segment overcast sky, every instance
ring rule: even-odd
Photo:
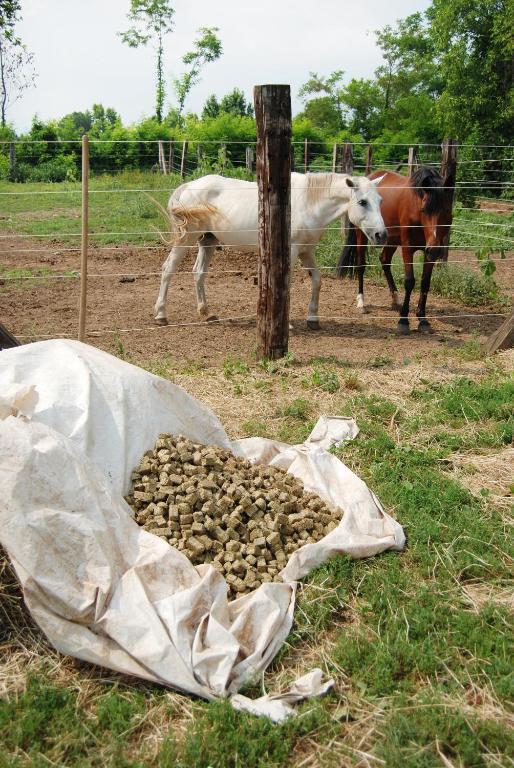
[[[311,70],[325,75],[336,69],[344,70],[348,78],[370,76],[381,60],[373,31],[429,5],[429,0],[358,0],[351,3],[340,0],[297,0],[290,2],[275,0],[175,0],[175,30],[165,41],[165,73],[168,82],[182,71],[181,56],[189,49],[199,26],[218,26],[225,51],[219,61],[206,66],[201,82],[192,92],[186,104],[186,111],[199,111],[211,92],[220,97],[237,86],[252,100],[253,85],[267,83],[289,83],[292,89],[293,113],[302,108],[296,94]],[[74,110],[85,110],[96,102],[116,109],[126,124],[154,113],[154,52],[151,47],[132,49],[122,43],[116,32],[126,29],[129,0],[21,0],[23,19],[17,30],[34,55],[38,75],[37,85],[9,108],[8,119],[18,131],[28,129],[34,113],[43,119],[58,118]],[[168,83],[167,106],[174,100]]]

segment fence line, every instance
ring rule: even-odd
[[[164,331],[181,327],[204,326],[211,326],[227,322],[256,319],[256,314],[222,318],[213,318],[212,320],[194,321],[183,323],[170,323],[164,326],[157,325],[128,328],[90,330],[85,333],[87,337],[96,337],[110,335],[116,336],[121,333],[133,333],[149,331]],[[469,313],[454,314],[425,315],[424,319],[431,320],[470,318],[480,319],[493,317],[509,317],[510,313],[482,313],[478,315]],[[76,334],[55,332],[51,334],[17,334],[17,339],[65,338],[74,338]],[[359,319],[368,320],[389,320],[397,315],[393,312],[388,315],[373,315],[366,313],[358,316]],[[356,317],[348,315],[318,315],[319,319],[333,321],[338,320],[347,321],[345,320],[355,321]],[[399,319],[410,319],[414,320],[414,316],[405,317],[399,316]]]
[[[90,144],[154,144],[174,142],[179,145],[186,141],[190,144],[215,144],[226,145],[235,144],[256,145],[256,140],[250,139],[229,140],[225,139],[181,138],[168,137],[157,139],[138,138],[134,139],[100,139],[89,137]],[[82,138],[76,139],[1,139],[0,144],[28,145],[33,144],[81,144]],[[408,147],[412,146],[441,148],[442,142],[433,143],[412,141],[407,143],[395,142],[365,141],[350,141],[354,146],[389,146]],[[498,149],[514,148],[514,144],[485,144],[463,143],[456,142],[454,146],[459,147]],[[309,144],[329,144],[334,142],[329,138],[317,141],[309,140]],[[290,142],[295,146],[304,146],[305,139]],[[345,141],[338,141],[342,145]]]
[[[54,238],[58,235],[65,237],[81,237],[81,233],[77,232],[64,233],[54,232],[55,233],[32,234],[28,233],[0,234],[0,240],[16,239],[49,238]],[[105,231],[89,232],[89,237],[126,236],[153,235],[157,233],[152,230],[142,230],[138,231]],[[514,227],[514,222],[492,222],[472,221],[472,219],[462,219],[462,221],[472,223],[479,226],[501,228],[510,228]],[[297,228],[300,231],[320,231],[321,229],[325,232],[335,231],[340,232],[340,227],[329,226],[325,228]],[[257,232],[257,229],[229,230],[224,230],[218,229],[217,232]],[[394,229],[410,228],[408,229],[420,228],[424,228],[424,225],[398,225]],[[475,208],[462,209],[486,214],[492,211],[486,210]],[[455,221],[451,224],[443,224],[437,225],[441,228],[455,228]],[[205,230],[189,230],[189,234],[203,234]],[[56,247],[57,252],[65,249]],[[503,211],[503,209],[492,209],[494,210]]]
[[[39,281],[48,280],[80,279],[80,271],[75,270],[67,274],[24,275],[14,276],[3,276],[0,272],[0,285],[4,282],[39,280]],[[128,277],[132,278],[153,277],[162,275],[162,271],[153,271],[151,272],[88,273],[88,279],[103,279]],[[204,274],[213,277],[224,275],[242,276],[242,269],[216,270],[207,271],[181,270],[172,274],[176,278],[187,275],[197,275]],[[477,265],[477,262],[469,259],[452,260],[447,264],[466,264]],[[490,262],[499,263],[514,262],[514,257],[499,258],[489,258]],[[321,271],[337,270],[339,266],[318,265],[317,269]],[[365,263],[366,269],[381,269],[382,263]],[[313,268],[296,265],[294,269],[301,272],[310,272]],[[358,269],[360,265],[347,265],[345,270]],[[441,263],[440,260],[426,261],[424,263],[435,265]],[[406,262],[402,261],[399,266],[404,264],[415,266],[418,262]]]
[[[61,190],[48,190],[19,192],[7,191],[0,192],[0,196],[21,196],[81,194],[83,202],[83,229],[82,234],[76,233],[65,234],[61,233],[54,233],[40,236],[47,237],[65,236],[82,237],[82,248],[64,247],[53,249],[17,249],[5,251],[11,254],[22,253],[69,252],[83,252],[82,269],[65,275],[35,275],[0,278],[0,282],[20,280],[33,280],[80,279],[82,291],[81,311],[79,317],[79,338],[126,333],[139,332],[163,329],[155,325],[139,328],[127,328],[111,330],[94,330],[85,332],[85,293],[86,279],[96,279],[150,277],[159,276],[161,272],[123,273],[100,273],[87,275],[86,267],[88,237],[105,237],[109,234],[118,236],[143,235],[155,234],[148,230],[132,233],[107,233],[103,232],[89,233],[87,225],[87,180],[89,167],[84,162],[85,152],[88,142],[85,136],[85,148],[83,139],[82,162],[82,188]],[[151,144],[160,146],[164,143],[175,141],[182,144],[182,155],[181,176],[190,169],[199,167],[191,160],[186,158],[186,152],[190,141],[189,148],[204,145],[237,145],[252,146],[256,142],[245,140],[225,141],[221,140],[187,140],[157,139],[153,140],[135,139],[115,141],[108,139],[90,139],[91,145],[98,144],[136,144],[140,145]],[[471,181],[463,181],[444,187],[448,190],[460,190],[471,192],[477,189],[481,192],[508,189],[514,186],[514,182],[506,181],[496,181],[491,177]],[[171,323],[163,328],[193,327],[245,320],[255,319],[256,314],[217,319],[178,323]],[[168,194],[170,190],[161,188],[139,189],[132,188],[124,189],[117,187],[112,189],[90,189],[88,194],[155,194],[164,193]],[[479,314],[475,313],[469,313],[429,315],[427,319],[441,320],[463,318],[508,317],[503,313],[487,313]],[[355,146],[368,147],[368,163],[371,156],[371,147],[389,146],[408,147],[413,146],[408,144],[393,144],[378,142],[351,142]],[[510,157],[497,159],[485,158],[478,160],[463,160],[462,164],[473,165],[491,163],[505,163],[514,160]],[[449,140],[443,143],[443,147],[449,144],[453,147],[471,147],[484,149],[495,148],[510,149],[513,145],[480,145],[454,144]],[[482,238],[484,233],[458,229],[458,222],[453,224],[454,231],[461,235]],[[355,317],[351,315],[338,315],[334,316],[320,315],[320,319],[326,320],[355,321]],[[224,275],[230,275],[242,276],[242,269],[234,270],[214,271],[209,274],[215,278]],[[477,168],[477,175],[484,176],[496,173],[508,173],[505,169],[485,168]],[[320,168],[328,176],[333,175],[329,166],[323,167],[314,160],[310,165],[310,171]],[[474,212],[479,211],[486,214],[496,212],[505,212],[504,208],[490,209],[483,211],[476,207],[460,209]],[[141,245],[135,244],[128,244],[139,249],[156,250],[162,250],[164,245]],[[391,320],[391,314],[380,315],[365,314],[368,320]],[[514,243],[513,239],[506,237],[500,237],[492,235],[489,239],[504,243]],[[179,275],[190,275],[207,274],[206,270],[200,273],[193,270],[189,270],[175,273],[175,277]],[[227,165],[233,166],[242,165],[248,166],[244,160],[227,160]],[[117,251],[122,249],[118,246],[105,246],[99,245],[98,250]],[[54,140],[45,143],[57,144],[78,142],[81,140]],[[30,144],[30,141],[18,141],[12,142],[5,140],[0,143],[5,144]],[[438,144],[416,144],[418,150],[424,147],[442,147]],[[340,245],[330,244],[320,244],[326,249],[340,249]],[[466,259],[457,260],[449,262],[455,264],[460,263],[465,264],[476,263]],[[44,334],[36,334],[32,336],[22,336],[19,338],[46,338]],[[293,146],[306,147],[307,140],[299,142],[292,142]],[[448,246],[455,250],[465,250],[471,246]],[[414,163],[414,153],[410,153],[411,160],[409,166],[410,172]],[[240,244],[225,244],[229,248],[242,248]],[[324,152],[330,142],[319,142]],[[486,226],[498,226],[493,222],[478,222]],[[491,259],[491,261],[499,262],[503,260],[511,262],[514,258],[502,259]],[[440,167],[440,162],[428,162],[424,164]],[[310,267],[299,267],[297,271],[312,271]],[[326,266],[318,268],[322,270],[333,270],[338,268]],[[443,151],[443,165],[448,162],[448,157]],[[367,267],[380,269],[381,264],[372,264]],[[352,173],[354,168],[368,168],[368,166],[352,165]],[[455,181],[455,176],[444,176],[448,180]],[[235,185],[231,188],[241,192],[241,187]],[[255,193],[254,185],[245,188]],[[307,147],[306,152],[306,168],[309,161]],[[406,165],[406,159],[402,158],[398,163]],[[310,243],[295,243],[295,245],[313,245]],[[417,162],[421,165],[421,159],[418,151]],[[86,202],[86,218],[84,214],[84,198]],[[359,269],[358,265],[351,265],[351,269]],[[318,142],[310,142],[311,148],[315,146]],[[390,160],[384,165],[391,165],[395,162]],[[403,189],[405,186],[398,186],[391,189]],[[91,160],[94,168],[95,162],[94,155]],[[505,227],[510,227],[509,223],[501,223]],[[435,260],[426,263],[434,264],[439,262]],[[6,235],[5,239],[18,237]],[[166,161],[164,161],[164,170],[166,174]],[[116,173],[124,169],[115,168]],[[501,200],[497,198],[497,204],[502,204]],[[303,185],[296,189],[305,190]],[[425,189],[422,187],[411,187],[415,189]],[[259,230],[245,230],[249,232],[256,232]],[[337,162],[337,152],[333,160]],[[28,234],[23,236],[28,238],[33,237]],[[34,143],[43,144],[34,139]],[[330,230],[337,231],[334,226]],[[202,234],[197,230],[194,234]],[[198,191],[204,187],[197,187]],[[327,182],[326,189],[330,188]]]

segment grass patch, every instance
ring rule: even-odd
[[[201,703],[147,686],[108,686],[91,682],[81,690],[72,679],[52,683],[52,669],[27,677],[25,689],[0,701],[0,767],[56,765],[142,767],[194,766],[283,768],[301,763],[330,767],[368,762],[401,768],[433,768],[447,761],[454,766],[507,765],[514,754],[507,713],[512,696],[512,615],[506,603],[494,599],[509,590],[514,552],[506,532],[506,506],[495,506],[494,494],[468,491],[458,480],[451,453],[466,453],[496,451],[513,440],[513,378],[498,365],[477,361],[472,367],[474,377],[451,377],[451,367],[428,371],[420,381],[419,367],[404,370],[408,382],[415,371],[417,385],[406,395],[404,382],[394,390],[395,375],[385,396],[358,392],[356,374],[333,358],[280,367],[251,365],[239,359],[227,360],[218,372],[195,365],[176,372],[189,377],[191,388],[204,398],[207,387],[214,402],[218,386],[223,407],[236,414],[238,434],[272,437],[296,444],[306,438],[319,411],[355,415],[361,431],[358,438],[333,450],[364,479],[407,533],[407,549],[357,561],[339,555],[316,569],[300,584],[292,632],[265,676],[247,687],[248,696],[282,689],[297,676],[319,665],[336,679],[336,690],[324,699],[301,705],[298,717],[280,726],[233,711],[227,702]],[[317,370],[335,372],[341,387],[333,393],[317,384],[314,402],[309,399],[301,382]],[[153,361],[149,369],[171,378],[174,373],[171,357]],[[246,398],[227,402],[226,391],[244,385]],[[358,375],[366,387],[378,377],[364,366]],[[468,594],[480,588],[483,600],[472,602]]]

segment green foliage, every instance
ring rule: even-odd
[[[315,388],[318,388],[326,392],[333,393],[337,392],[339,390],[340,386],[339,378],[336,372],[333,371],[325,365],[321,364],[316,364],[310,378],[310,385]]]
[[[469,306],[483,306],[497,301],[499,297],[498,287],[491,277],[484,276],[461,264],[457,265],[446,264],[443,268],[435,269],[433,273],[431,287],[434,292],[450,298],[459,300]]]
[[[223,363],[223,371],[225,378],[232,378],[239,375],[245,376],[249,374],[249,366],[243,361],[239,359],[227,358]]]
[[[165,92],[163,70],[164,66],[163,59],[164,53],[163,38],[173,30],[173,22],[174,10],[168,0],[130,0],[130,9],[127,17],[131,25],[128,30],[119,34],[122,40],[131,47],[135,48],[153,41],[157,51],[156,66],[156,118],[158,123],[162,123]]]
[[[174,80],[174,87],[179,101],[178,111],[181,116],[184,107],[185,101],[192,88],[200,81],[200,73],[203,67],[208,63],[216,61],[221,55],[223,50],[221,41],[216,34],[219,30],[217,27],[201,27],[198,31],[199,36],[194,42],[194,48],[182,57],[182,61],[188,68],[184,74],[179,78]]]

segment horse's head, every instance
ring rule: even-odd
[[[433,261],[445,258],[449,239],[450,227],[452,223],[452,211],[451,200],[445,189],[443,178],[439,172],[433,168],[421,167],[411,176],[410,183],[419,201],[420,209],[420,219],[424,232],[426,246],[425,251],[428,260]]]
[[[373,245],[380,245],[385,243],[387,239],[387,231],[380,211],[381,197],[376,189],[383,177],[371,181],[365,177],[346,177],[346,184],[351,188],[352,192],[347,213],[351,222],[357,228],[364,232],[366,236]]]

